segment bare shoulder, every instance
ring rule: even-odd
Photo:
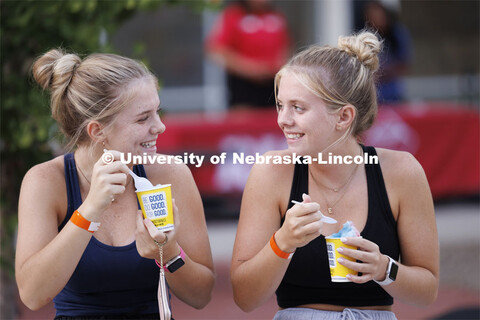
[[[278,151],[270,151],[264,154],[264,159],[270,159],[270,161],[263,163],[256,163],[253,167],[248,178],[244,191],[242,206],[245,206],[245,202],[250,202],[257,203],[261,201],[267,206],[269,202],[272,207],[276,207],[275,211],[281,213],[286,211],[288,204],[288,196],[290,192],[294,171],[294,164],[288,162],[292,154],[287,150],[282,150]]]
[[[425,173],[421,165],[413,155],[408,152],[391,150],[378,148],[377,151],[388,196],[394,215],[396,218],[406,202],[412,202],[422,199],[431,199],[431,193]]]
[[[30,169],[28,171],[24,177],[23,184],[29,183],[40,184],[47,187],[51,187],[58,188],[61,186],[65,187],[64,160],[64,155],[55,158],[46,162],[36,165]]]
[[[30,206],[30,203],[35,203],[37,211],[41,211],[42,209],[51,210],[51,209],[58,214],[65,211],[67,206],[66,199],[66,190],[63,155],[43,163],[36,165],[29,170],[23,178],[19,202],[19,208],[25,208]]]
[[[425,175],[422,167],[416,158],[409,152],[392,150],[380,148],[376,148],[382,170],[383,175],[387,177],[394,178],[414,178],[419,176],[417,175],[423,176]]]

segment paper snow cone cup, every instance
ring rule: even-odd
[[[326,241],[327,251],[330,269],[331,279],[332,282],[352,282],[345,277],[349,274],[357,275],[357,271],[348,268],[338,263],[337,259],[341,257],[348,260],[356,262],[356,260],[352,258],[339,253],[337,250],[339,247],[343,247],[356,250],[358,249],[357,247],[343,244],[340,238],[330,238],[326,237],[325,239]]]
[[[143,190],[137,190],[136,193],[144,218],[150,219],[157,228],[162,231],[168,231],[174,229],[173,210],[171,192],[171,184],[159,185],[155,186],[151,189]]]

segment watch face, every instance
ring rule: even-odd
[[[389,274],[389,278],[394,281],[396,280],[398,269],[398,265],[396,263],[392,263],[391,266],[390,272]]]
[[[180,257],[176,257],[178,258],[167,265],[167,269],[172,273],[179,269],[181,267],[185,264],[184,260]]]

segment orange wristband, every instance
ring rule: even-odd
[[[100,223],[94,222],[92,222],[84,218],[78,211],[79,210],[75,210],[75,211],[70,219],[71,222],[81,228],[86,230],[91,233],[93,233],[99,229]]]
[[[289,253],[285,252],[280,249],[277,245],[274,238],[276,232],[275,232],[270,239],[270,245],[274,253],[279,257],[285,259],[291,259],[294,253],[295,252]]]

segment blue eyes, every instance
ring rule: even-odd
[[[299,112],[303,112],[305,109],[302,107],[297,106],[295,105],[290,106],[296,111]],[[277,112],[281,110],[283,107],[284,106],[278,103],[276,105]]]
[[[296,106],[293,106],[293,108],[297,111],[303,111],[304,109],[300,107]]]

